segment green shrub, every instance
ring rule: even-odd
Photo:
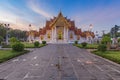
[[[17,42],[18,41],[15,37],[11,37],[10,40],[10,42]]]
[[[46,41],[42,41],[42,44],[46,44]]]
[[[74,44],[78,44],[78,41],[75,41]]]
[[[37,41],[34,42],[34,47],[39,47],[39,44],[41,44]]]
[[[102,44],[108,44],[106,43],[111,42],[111,38],[107,36],[104,36],[101,41]]]
[[[14,51],[18,51],[19,52],[24,50],[24,44],[20,43],[21,42],[17,42],[13,44],[12,47],[13,52]]]
[[[10,40],[10,44],[11,46],[15,43],[19,41],[14,37],[11,37]]]
[[[8,46],[6,42],[1,42],[1,44],[3,48],[6,47],[8,48],[9,44]]]
[[[2,47],[3,46],[8,44],[5,42],[1,42]]]
[[[86,44],[88,43],[84,42],[80,44],[82,45],[82,47],[84,48],[88,45]]]
[[[120,37],[118,40],[119,44],[120,42]]]
[[[98,47],[98,51],[106,52],[105,51],[107,50],[107,46],[104,44],[100,44]]]

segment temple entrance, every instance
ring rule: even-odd
[[[57,39],[57,42],[60,43],[64,42],[64,26],[56,26],[57,37],[56,35]]]
[[[59,32],[58,30],[57,39],[59,40],[63,40],[63,34],[61,30]]]

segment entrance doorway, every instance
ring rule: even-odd
[[[60,43],[64,42],[64,26],[56,26],[56,28],[57,34],[56,32],[57,36],[57,42]]]

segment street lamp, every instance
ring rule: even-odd
[[[97,30],[95,34],[96,38],[96,42],[99,43],[99,34]]]
[[[89,26],[89,30],[90,34],[91,34],[93,26],[91,23]],[[89,39],[90,43],[92,43],[92,39],[93,40],[91,36]]]
[[[102,30],[102,35],[103,33],[102,38],[105,34],[105,30]]]
[[[6,42],[7,46],[9,43],[8,39],[9,41],[9,36],[8,32],[10,28],[10,26],[9,28],[10,24],[4,24],[4,25],[6,29]]]
[[[29,42],[31,42],[31,24],[29,24]]]

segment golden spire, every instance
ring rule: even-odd
[[[61,9],[58,15],[59,16],[63,16]]]

